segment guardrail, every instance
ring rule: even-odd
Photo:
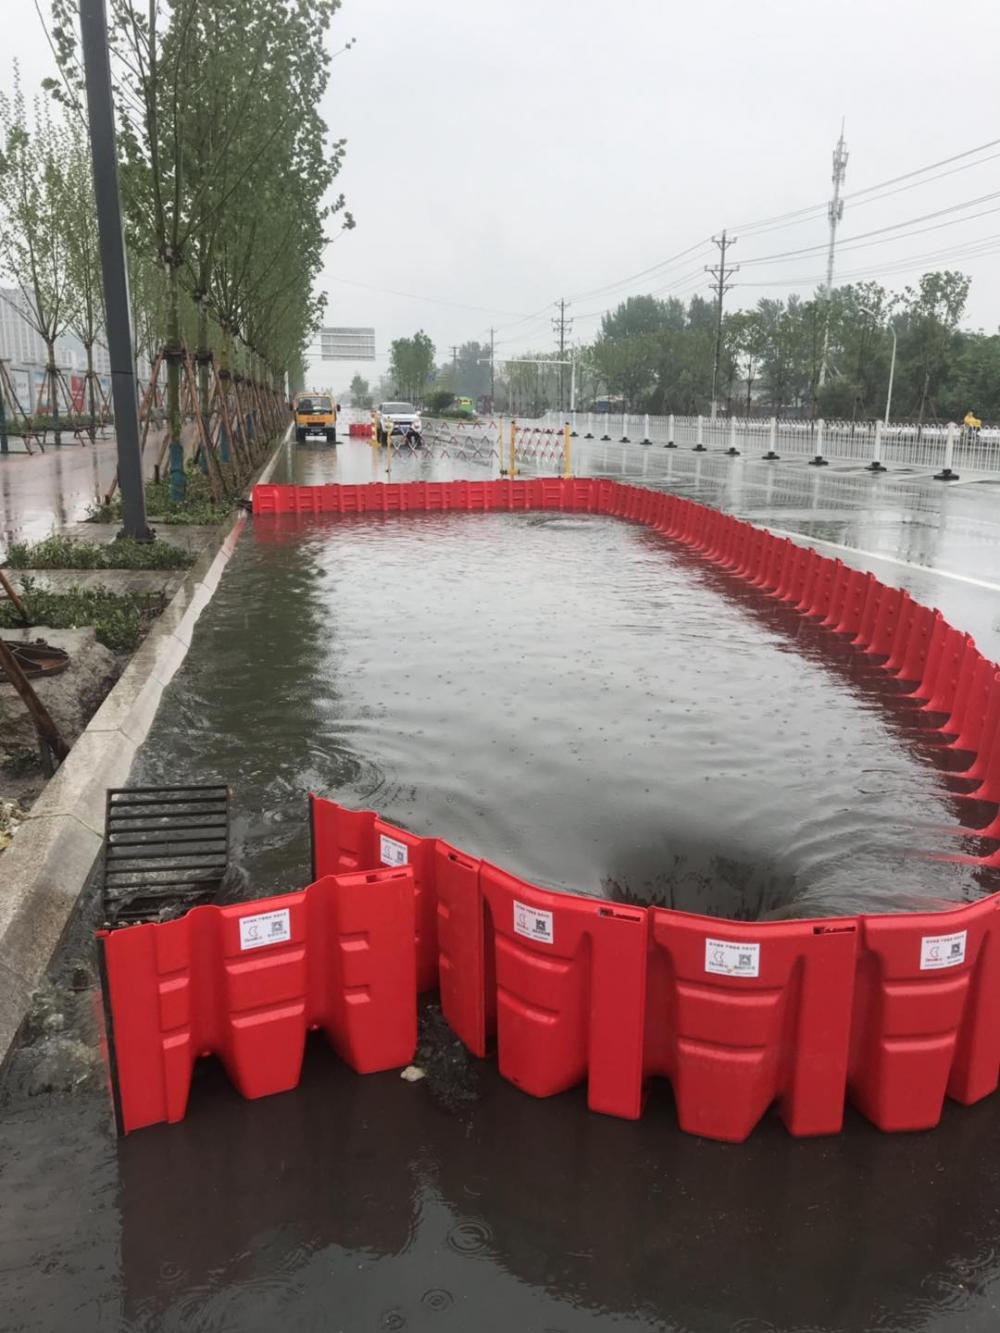
[[[801,420],[774,418],[717,417],[669,415],[547,412],[538,422],[541,428],[558,429],[568,423],[574,436],[606,442],[633,443],[774,460],[784,457],[824,458],[860,464],[875,474],[893,467],[952,473],[941,480],[956,479],[959,470],[987,474],[1000,473],[1000,427],[988,427],[973,432],[953,424],[885,423],[877,421]]]
[[[648,1079],[670,1080],[682,1130],[719,1140],[742,1141],[772,1105],[795,1136],[836,1133],[848,1102],[884,1131],[924,1130],[938,1123],[946,1097],[967,1105],[995,1092],[1000,1074],[1000,893],[942,911],[780,921],[738,922],[542,889],[440,841],[396,828],[371,813],[312,798],[313,885],[302,893],[226,908],[197,908],[178,920],[100,933],[122,1129],[183,1117],[193,1061],[205,1051],[219,1054],[243,1095],[258,1096],[295,1086],[307,1028],[325,1026],[338,1052],[359,1072],[405,1063],[413,1053],[417,991],[439,987],[444,1018],[473,1053],[483,1058],[495,1045],[501,1073],[526,1092],[544,1098],[586,1081],[590,1108],[627,1119],[639,1116]],[[948,756],[967,755],[968,799],[1000,806],[1000,669],[964,634],[904,590],[747,522],[677,496],[601,479],[538,479],[254,488],[253,514],[562,510],[608,515],[643,524],[737,580],[809,619],[893,685],[894,706],[911,707]],[[940,857],[1000,869],[1000,849],[984,857]],[[1000,812],[978,836],[1000,840]]]

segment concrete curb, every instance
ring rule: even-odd
[[[0,1065],[5,1060],[34,994],[44,977],[72,911],[90,875],[102,845],[106,788],[126,785],[136,753],[149,732],[164,691],[182,663],[191,644],[195,623],[213,596],[246,525],[247,515],[243,512],[196,562],[55,775],[50,780],[0,859]],[[256,479],[268,482],[290,437],[290,426]]]

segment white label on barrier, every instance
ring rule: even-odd
[[[515,933],[537,942],[551,945],[554,941],[553,914],[551,911],[539,910],[515,900],[513,907],[513,926]]]
[[[952,967],[963,964],[965,960],[967,935],[967,931],[961,931],[950,935],[922,937],[921,944],[920,970],[929,970]]]
[[[408,864],[408,848],[406,844],[383,834],[380,838],[380,859],[382,864],[395,867]]]
[[[760,965],[760,943],[735,942],[709,938],[705,943],[705,972],[714,974],[741,977],[758,977]]]
[[[291,936],[290,927],[290,910],[287,908],[240,918],[240,948],[244,951],[274,944],[288,942]]]

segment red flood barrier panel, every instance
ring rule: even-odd
[[[918,1130],[933,1127],[940,1119],[945,1096],[964,1104],[971,1104],[997,1089],[1000,1068],[1000,903],[995,896],[950,912],[861,917],[862,946],[857,970],[849,1081],[850,1101],[881,1130]]]
[[[501,1074],[526,1092],[543,1098],[568,1089],[586,1079],[589,1108],[625,1118],[637,1118],[642,1104],[642,1064],[648,913],[642,908],[623,908],[600,900],[541,890],[484,862],[479,878],[486,912],[484,939],[487,954],[492,942],[498,1060]]]
[[[846,1082],[858,928],[854,919],[757,923],[749,924],[652,909],[646,1036],[646,1073],[664,1075],[672,1082],[680,1128],[706,1137],[741,1142],[774,1102],[789,1132],[798,1136],[836,1133],[842,1126]]]
[[[422,838],[387,823],[372,811],[351,811],[329,800],[311,794],[310,803],[313,879],[381,866],[409,866],[412,873],[414,892],[416,968],[418,990],[423,991],[437,986],[436,902],[434,890],[435,840]]]
[[[323,878],[303,891],[226,907],[204,906],[170,922],[135,925],[98,933],[117,1120],[122,1133],[185,1116],[194,1063],[202,1056],[217,1055],[242,1096],[253,1099],[289,1090],[299,1081],[307,1031],[324,1028],[335,1051],[359,1074],[406,1065],[416,1046],[416,990],[412,870],[405,867]]]

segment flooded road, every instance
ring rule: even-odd
[[[586,515],[461,515],[256,521],[243,540],[159,714],[134,781],[225,778],[235,787],[235,848],[256,894],[296,887],[308,880],[307,790],[374,807],[419,833],[437,834],[546,885],[756,917],[965,899],[995,888],[968,870],[921,859],[957,818],[933,749],[907,707],[823,636],[638,527]],[[79,920],[32,1035],[7,1072],[0,1158],[0,1288],[11,1329],[232,1330],[484,1330],[565,1333],[608,1328],[676,1333],[836,1333],[870,1329],[976,1333],[996,1327],[1000,1286],[1000,1171],[991,1145],[1000,1131],[1000,1097],[969,1109],[948,1105],[941,1128],[923,1135],[883,1136],[852,1113],[840,1137],[796,1142],[769,1116],[746,1144],[728,1147],[679,1134],[667,1085],[654,1085],[644,1119],[632,1124],[587,1113],[583,1090],[537,1102],[499,1079],[491,1061],[464,1070],[470,1101],[444,1104],[427,1085],[349,1074],[318,1040],[296,1093],[245,1104],[210,1061],[198,1074],[187,1120],[114,1141],[95,1065],[92,999],[76,970],[88,959],[87,919]],[[288,451],[297,480],[371,480],[379,459],[365,446]],[[973,584],[939,582],[946,596],[975,598]],[[442,465],[402,462],[401,478]]]

